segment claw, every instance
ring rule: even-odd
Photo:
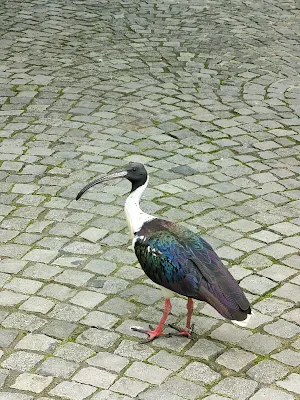
[[[131,330],[138,332],[143,333],[148,335],[148,338],[141,341],[140,343],[143,344],[150,342],[157,338],[157,337],[164,336],[169,337],[164,332],[157,329],[154,329],[150,324],[149,326],[150,330],[148,332],[148,330],[136,327],[131,327]]]
[[[184,336],[190,338],[193,332],[194,327],[194,323],[189,330],[188,328],[184,329],[179,328],[174,325],[171,324],[167,325],[178,332],[176,333],[170,333],[169,336]]]

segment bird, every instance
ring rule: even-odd
[[[149,177],[144,165],[136,162],[120,170],[104,175],[89,183],[77,193],[76,200],[79,200],[88,189],[102,182],[118,178],[127,179],[131,184],[131,191],[125,202],[125,212],[132,240],[132,246],[138,261],[145,274],[161,289],[164,297],[164,309],[163,314],[156,328],[149,326],[149,330],[133,327],[132,329],[147,335],[145,342],[151,341],[161,336],[176,336],[191,337],[193,326],[191,322],[195,299],[206,302],[214,308],[225,318],[242,327],[247,326],[253,314],[248,300],[240,287],[214,250],[211,245],[198,234],[180,224],[148,214],[140,209],[140,201],[143,194],[148,185]],[[177,294],[187,298],[187,315],[185,328],[179,328],[173,325],[168,325],[174,329],[174,333],[165,334],[164,329],[168,316],[171,311],[171,298]]]

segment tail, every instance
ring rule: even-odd
[[[254,315],[253,311],[249,308],[249,312],[250,311],[247,315],[245,319],[241,321],[233,320],[231,321],[235,324],[242,327],[247,327],[250,322],[252,319]]]
[[[253,312],[248,301],[242,292],[240,292],[240,297],[237,296],[233,299],[231,295],[225,294],[220,290],[208,285],[208,287],[201,286],[200,292],[197,296],[193,297],[208,303],[214,308],[225,318],[232,321],[233,323],[242,327],[247,327],[253,315]]]
[[[211,251],[210,256],[213,261],[208,265],[198,259],[190,259],[199,272],[200,277],[196,296],[190,296],[207,302],[219,312],[222,316],[243,327],[247,326],[251,318],[251,308],[248,300],[236,281],[215,253]]]

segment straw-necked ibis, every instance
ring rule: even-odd
[[[162,289],[165,300],[163,315],[157,327],[148,331],[137,328],[133,329],[147,334],[150,341],[164,334],[163,329],[168,316],[171,310],[171,297],[177,294],[187,297],[187,315],[186,328],[178,331],[175,335],[190,336],[192,331],[191,320],[193,309],[193,299],[204,301],[210,304],[224,317],[241,326],[246,326],[251,316],[251,309],[247,299],[239,286],[213,249],[204,239],[190,230],[178,224],[147,214],[140,209],[140,199],[148,184],[148,174],[143,164],[134,163],[122,170],[102,176],[86,185],[77,195],[77,200],[91,187],[101,182],[117,178],[124,178],[129,180],[132,185],[131,192],[125,203],[125,211],[131,233],[133,247],[138,260],[146,275]]]

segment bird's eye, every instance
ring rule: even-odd
[[[131,169],[133,170],[131,171],[136,172],[137,169],[135,167]]]

